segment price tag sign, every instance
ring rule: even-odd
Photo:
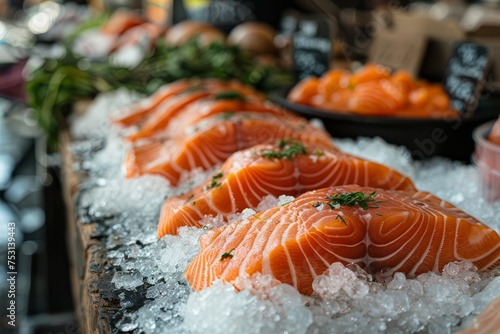
[[[293,35],[293,58],[295,71],[297,80],[301,80],[309,76],[320,76],[326,72],[329,68],[330,59],[332,51],[332,26],[329,20],[323,19],[303,19],[298,22],[297,29]]]
[[[456,45],[452,56],[449,61],[446,73],[445,82],[445,89],[449,95],[451,100],[451,106],[463,115],[471,115],[475,110],[485,83],[485,79],[491,67],[491,57],[488,48],[471,42],[461,43]]]

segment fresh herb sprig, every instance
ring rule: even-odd
[[[234,249],[235,251],[235,248],[232,249],[228,252],[223,253],[221,256],[220,261],[224,261],[227,258],[233,258],[233,256],[235,255],[231,254]]]
[[[227,120],[234,116],[235,112],[231,111],[227,111],[216,117],[217,120]]]
[[[311,205],[316,208],[321,207],[321,204],[326,204],[333,210],[339,209],[342,206],[349,206],[353,207],[357,204],[361,206],[365,210],[369,208],[380,208],[375,200],[376,192],[372,192],[371,194],[367,195],[362,192],[354,192],[350,193],[340,193],[332,195],[327,194],[328,202],[324,203],[318,202]],[[335,219],[336,220],[340,219],[347,227],[347,221],[339,214],[338,214]],[[375,207],[368,206],[369,203],[374,204]]]
[[[361,192],[344,193],[340,193],[332,195],[326,195],[329,200],[327,203],[330,207],[335,206],[333,207],[344,206],[349,206],[353,207],[357,204],[365,210],[369,208],[368,204],[374,204],[377,209],[378,207],[377,203],[375,200],[376,192],[372,192],[371,194],[367,195],[360,191]]]
[[[289,140],[281,140],[278,145],[278,148],[284,149],[280,151],[268,151],[262,154],[262,158],[267,158],[270,160],[277,159],[281,159],[285,158],[292,161],[294,157],[301,154],[306,155],[307,153],[307,147],[301,143],[297,141]]]
[[[160,43],[136,68],[130,69],[118,66],[107,60],[103,62],[93,62],[72,53],[68,39],[65,55],[59,59],[46,59],[42,66],[30,73],[31,77],[26,86],[28,102],[35,111],[34,114],[39,126],[47,133],[49,143],[54,150],[57,146],[58,132],[65,119],[70,113],[72,104],[79,100],[92,98],[99,93],[111,91],[121,87],[147,94],[151,94],[164,84],[184,78],[204,78],[237,79],[242,82],[253,86],[258,90],[269,91],[277,86],[291,82],[291,73],[274,66],[263,66],[256,64],[252,55],[235,46],[226,46],[219,43],[214,43],[206,47],[200,46],[196,40],[179,47],[168,46]],[[73,34],[72,40],[79,34]],[[81,66],[82,62],[88,65]]]
[[[340,214],[336,216],[335,220],[338,220],[339,217],[340,219],[346,226],[348,225],[344,218],[340,215]]]
[[[210,184],[204,187],[203,190],[206,190],[204,191],[211,189],[215,187],[219,187],[223,184],[220,182],[218,182],[218,178],[219,180],[223,175],[223,173],[221,172],[217,174],[212,176],[212,180]]]
[[[238,100],[245,101],[245,97],[243,96],[241,92],[237,91],[229,90],[225,90],[227,91],[222,91],[216,94],[214,98],[216,100],[228,100],[226,99],[233,100]]]

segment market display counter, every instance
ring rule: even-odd
[[[80,182],[80,178],[72,168],[74,161],[70,151],[70,145],[71,141],[69,132],[66,130],[61,132],[60,143],[62,158],[63,192],[68,215],[67,220],[67,228],[68,252],[70,260],[73,295],[75,302],[75,308],[80,327],[82,333],[110,333],[108,317],[116,312],[119,306],[118,296],[114,295],[111,280],[114,273],[108,269],[111,263],[106,255],[107,251],[103,242],[99,240],[99,234],[96,229],[96,224],[82,224],[75,214],[74,202],[77,195]]]

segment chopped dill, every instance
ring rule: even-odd
[[[203,190],[205,190],[205,191],[215,187],[219,188],[222,184],[222,183],[216,181],[223,176],[223,173],[221,172],[217,174],[213,176],[212,175],[212,180],[210,184],[204,187]]]
[[[227,258],[233,258],[233,254],[231,254],[232,251],[236,249],[234,248],[232,249],[228,252],[223,253],[221,256],[220,261],[222,261],[226,259]]]
[[[256,215],[254,215],[254,217],[260,220],[265,222],[265,220],[260,217]]]
[[[191,93],[192,92],[200,90],[204,90],[205,88],[204,86],[200,85],[194,85],[196,86],[192,86],[181,91],[179,94]]]
[[[332,210],[339,209],[340,207],[340,205],[339,204],[335,204],[332,202],[328,202],[326,203]]]
[[[196,201],[193,201],[192,204],[195,205],[196,205]]]
[[[318,202],[317,203],[312,205],[312,206],[316,208],[320,206],[322,203]]]
[[[186,202],[187,202],[194,197],[194,194],[192,194],[187,198]]]
[[[341,215],[337,215],[335,219],[336,220],[338,220],[339,217],[340,219],[347,227],[347,223]]]
[[[376,193],[372,192],[371,194],[367,195],[360,191],[360,192],[347,193],[343,194],[342,193],[331,195],[327,195],[327,198],[331,201],[327,203],[332,209],[336,206],[340,205],[341,206],[349,206],[353,207],[357,204],[361,206],[363,209],[374,208],[367,205],[370,203],[374,204],[377,209],[379,207],[375,201]]]
[[[227,120],[231,118],[234,114],[234,112],[232,111],[227,111],[216,117],[217,120]]]
[[[378,213],[375,215],[379,216],[383,216],[384,215]]]
[[[235,99],[244,101],[245,99],[245,97],[238,91],[226,90],[228,91],[222,91],[216,94],[214,98],[215,100],[226,99],[231,99],[235,100]]]
[[[300,154],[307,155],[307,147],[301,143],[297,141],[291,140],[283,140],[282,138],[277,147],[284,150],[278,151],[269,151],[262,154],[262,158],[268,158],[269,160],[286,158],[292,161],[294,157]]]
[[[285,140],[286,139],[281,139],[278,144],[278,147],[281,148],[285,147],[287,144],[292,143],[292,140],[291,139]]]
[[[315,151],[316,155],[321,156],[325,153],[321,152],[323,151],[318,149]]]

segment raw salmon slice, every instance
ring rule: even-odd
[[[212,92],[229,91],[236,91],[241,93],[242,95],[251,97],[255,100],[264,101],[264,96],[256,91],[251,87],[245,85],[234,80],[226,81],[215,79],[183,79],[164,85],[158,89],[156,93],[134,104],[127,106],[123,106],[114,112],[111,119],[114,123],[125,127],[135,125],[141,122],[145,116],[154,112],[157,107],[163,102],[168,99],[177,97],[178,94],[190,89],[203,88]]]
[[[226,88],[230,86],[222,87],[214,87],[205,85],[203,86],[195,87],[194,91],[183,92],[163,102],[150,113],[143,124],[141,126],[138,132],[126,138],[131,141],[135,141],[142,138],[152,137],[156,135],[167,127],[171,119],[177,115],[186,107],[190,104],[202,98],[229,99],[234,99],[247,98],[251,100],[259,100],[260,95],[251,95],[247,93],[243,96],[243,92],[238,90],[238,86],[231,86],[230,91]],[[247,91],[245,87],[241,86],[243,91]]]
[[[169,122],[165,130],[160,132],[158,136],[165,137],[174,137],[184,134],[184,129],[204,119],[217,114],[225,113],[224,117],[228,117],[236,113],[245,112],[255,112],[272,113],[280,116],[291,117],[291,113],[271,103],[265,101],[244,99],[230,98],[212,98],[201,99],[190,104],[174,117]]]
[[[175,94],[192,86],[190,80],[180,80],[173,83],[162,86],[158,91],[149,97],[141,100],[135,104],[123,106],[114,112],[111,118],[112,122],[124,126],[129,126],[134,125],[140,122],[145,114],[150,112],[166,99]]]
[[[139,14],[135,12],[125,9],[119,9],[115,10],[107,22],[100,27],[100,31],[107,34],[115,34],[119,35],[131,28],[139,25],[145,23],[145,19]]]
[[[334,262],[358,264],[371,274],[401,272],[411,277],[430,271],[439,272],[449,262],[469,260],[480,270],[485,271],[500,267],[500,237],[496,232],[460,210],[428,193],[394,191],[349,185],[322,189],[305,193],[287,205],[258,213],[247,219],[210,231],[202,236],[200,251],[187,268],[185,275],[191,287],[197,291],[210,286],[215,279],[233,283],[236,279],[258,272],[271,275],[278,281],[292,285],[304,294],[312,294],[312,281]],[[351,200],[362,197],[366,200]]]
[[[176,185],[182,173],[198,167],[207,170],[224,161],[234,153],[261,143],[269,143],[282,138],[291,138],[313,143],[318,143],[331,147],[335,146],[329,134],[311,126],[305,119],[295,116],[279,117],[268,113],[237,113],[230,115],[225,114],[212,116],[184,129],[185,133],[179,136],[163,141],[158,141],[143,145],[130,150],[125,160],[126,177],[138,176],[146,173],[162,175],[170,181],[172,185]]]
[[[171,118],[181,111],[185,107],[196,100],[214,95],[214,92],[203,89],[192,91],[184,92],[172,98],[165,100],[153,110],[149,114],[144,122],[136,133],[127,137],[127,140],[133,142],[142,138],[145,138],[153,136],[166,127]]]
[[[395,110],[402,109],[405,104],[405,97],[401,90],[396,86],[387,80],[382,83],[380,82],[368,82],[357,85],[353,91],[349,103],[349,107],[352,112],[367,115],[379,115],[392,114]]]
[[[212,178],[185,195],[167,199],[163,205],[158,228],[158,237],[168,234],[176,234],[179,226],[191,226],[202,227],[200,221],[206,216],[222,216],[226,222],[230,215],[241,212],[245,208],[255,209],[265,196],[270,195],[278,196],[283,194],[297,196],[304,192],[320,188],[349,184],[356,184],[386,189],[417,191],[410,179],[391,168],[343,153],[335,149],[313,144],[304,144],[297,141],[282,141],[278,144],[270,145],[258,145],[246,150],[235,153],[214,173]],[[270,152],[285,154],[292,152],[288,157],[272,157]]]

